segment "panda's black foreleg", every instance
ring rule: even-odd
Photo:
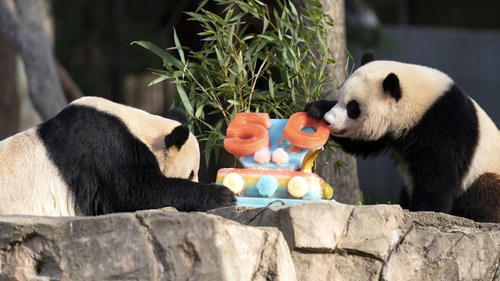
[[[138,187],[131,196],[133,203],[128,202],[135,205],[130,211],[158,208],[169,206],[174,207],[180,211],[205,211],[217,208],[235,205],[236,201],[235,194],[225,186],[214,184],[209,184],[199,183],[184,179],[176,178],[169,178],[162,176],[158,176],[158,178],[149,180],[149,184]]]
[[[440,172],[434,165],[430,165],[427,167],[420,166],[420,173],[413,173],[413,187],[411,192],[409,208],[410,211],[433,211],[437,212],[450,213],[453,203],[453,199],[459,187],[459,176],[455,173],[443,171],[442,168]]]
[[[186,202],[188,203],[187,209],[189,210],[193,205],[195,211],[206,211],[212,209],[224,207],[232,206],[236,205],[236,198],[234,192],[224,186],[216,184],[205,184],[195,183],[200,186],[193,187],[198,191],[199,199],[194,202],[189,206],[190,201]]]
[[[453,208],[450,214],[471,219],[480,222],[485,222],[500,223],[500,179],[499,175],[491,173],[486,173],[481,176],[462,194],[454,201]]]
[[[305,108],[304,107],[304,112],[307,112],[310,117],[316,120],[321,120],[328,111],[337,104],[337,101],[324,100],[321,100],[307,104]]]

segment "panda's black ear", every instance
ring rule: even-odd
[[[172,147],[173,146],[175,146],[180,150],[183,145],[185,144],[189,137],[189,128],[183,125],[181,125],[174,128],[171,133],[166,136],[165,139],[166,148],[168,149]]]
[[[365,65],[365,64],[370,62],[375,61],[375,55],[373,50],[365,50],[363,54],[361,60],[361,66]]]
[[[167,111],[163,114],[163,117],[170,119],[175,120],[179,122],[184,125],[186,125],[188,122],[188,116],[185,110],[182,109],[177,107],[178,108],[174,108]]]
[[[384,92],[388,93],[397,101],[399,101],[402,95],[399,79],[396,74],[392,73],[389,73],[383,82],[383,88]]]

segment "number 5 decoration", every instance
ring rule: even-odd
[[[271,126],[270,116],[266,113],[238,113],[233,120],[227,129],[226,134],[227,137],[224,141],[224,148],[230,153],[237,156],[244,156],[251,155],[262,148],[269,147],[269,135],[267,131]]]

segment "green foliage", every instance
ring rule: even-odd
[[[297,9],[290,0],[277,1],[279,8],[271,10],[259,0],[210,0],[224,6],[224,11],[221,16],[204,9],[207,0],[201,2],[196,12],[187,12],[191,20],[199,22],[204,30],[198,34],[204,43],[201,51],[194,51],[181,45],[175,32],[174,37],[175,47],[164,50],[149,42],[141,41],[133,42],[151,51],[163,59],[165,69],[161,70],[152,69],[153,73],[160,76],[150,84],[154,84],[168,79],[176,85],[177,93],[174,98],[173,106],[182,105],[194,121],[193,124],[199,132],[199,141],[206,141],[205,159],[208,163],[212,150],[217,160],[219,149],[223,145],[224,134],[223,129],[238,112],[266,112],[277,118],[287,118],[292,114],[303,109],[305,104],[325,97],[328,93],[323,91],[323,86],[334,79],[332,73],[335,63],[329,44],[334,28],[333,20],[323,13],[321,4],[316,0],[306,0],[308,9]],[[262,30],[258,33],[247,33],[250,24],[244,20],[262,22]],[[213,124],[209,124],[205,121],[206,115],[221,114],[224,118]],[[178,59],[167,52],[174,49],[178,54]]]

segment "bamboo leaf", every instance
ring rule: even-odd
[[[178,51],[179,55],[181,59],[181,61],[184,65],[186,63],[184,55],[184,52],[180,43],[177,35],[175,27],[174,29],[173,27],[174,31],[174,39],[175,45]]]
[[[151,86],[159,83],[165,80],[169,79],[169,77],[165,76],[160,76],[149,83],[148,86]]]
[[[293,3],[291,2],[293,1],[289,1],[289,5],[291,10],[293,14],[293,15],[298,16],[297,10],[296,9]]]
[[[197,108],[197,109],[195,113],[195,117],[198,118],[200,118],[201,114],[202,116],[203,110],[203,108],[206,106],[203,104],[201,105]]]
[[[198,6],[196,10],[196,12],[197,12],[203,8],[207,3],[209,0],[203,0]]]
[[[275,42],[277,41],[275,37],[270,36],[262,34],[260,34],[256,36],[267,40],[271,42]]]
[[[134,41],[130,44],[136,44],[144,48],[149,50],[169,63],[169,64],[174,65],[178,68],[183,68],[183,64],[178,60],[167,52],[153,43],[146,41]]]
[[[193,115],[193,109],[191,105],[188,97],[186,93],[182,84],[176,84],[176,86],[177,92],[181,100],[183,105],[187,112],[191,115]]]
[[[272,77],[270,76],[268,80],[269,86],[269,92],[271,97],[274,98],[274,86]]]
[[[215,50],[217,58],[219,65],[226,65],[224,59],[221,54],[218,48],[219,47],[215,47]]]

